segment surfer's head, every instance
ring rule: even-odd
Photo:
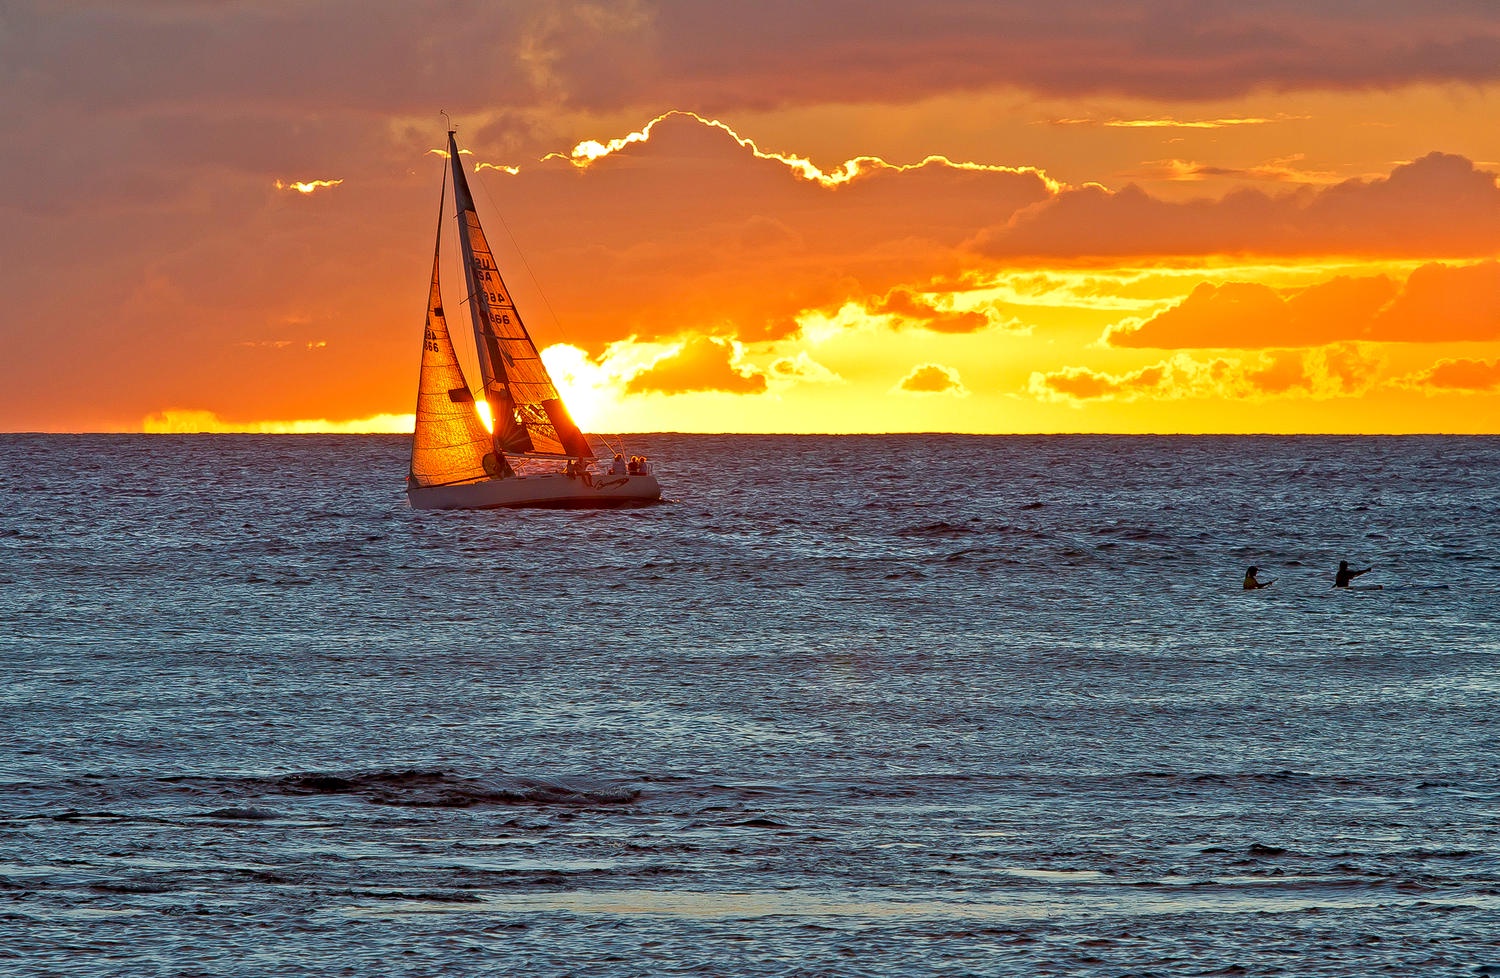
[[[1255,576],[1258,572],[1258,567],[1254,566],[1250,566],[1246,572],[1248,576]]]
[[[1349,567],[1347,561],[1340,561],[1339,566],[1339,570],[1345,570]]]

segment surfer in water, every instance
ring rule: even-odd
[[[1247,569],[1243,583],[1243,590],[1250,590],[1268,587],[1275,582],[1276,579],[1272,579],[1262,582],[1257,579],[1258,567],[1252,566]]]
[[[1348,588],[1353,578],[1368,573],[1374,567],[1368,567],[1361,570],[1354,570],[1350,568],[1347,561],[1341,561],[1337,572],[1334,586],[1340,588]]]

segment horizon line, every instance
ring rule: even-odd
[[[1485,438],[1500,437],[1500,430],[1489,432],[1430,431],[1410,432],[1306,431],[1296,432],[1248,431],[1187,432],[1177,431],[1145,431],[1141,432],[1089,431],[978,432],[943,430],[864,432],[780,432],[776,431],[732,432],[663,431],[591,432],[594,436],[608,438],[664,436],[693,437],[781,437],[808,438],[949,436],[983,438],[1060,437],[1172,437],[1195,438],[1218,437],[1350,437],[1373,438],[1440,437]],[[50,431],[35,430],[0,431],[0,437],[77,437],[102,436],[157,438],[161,437],[290,438],[332,437],[345,438],[411,438],[410,432],[349,432],[345,431],[307,432],[194,431],[186,432],[156,432],[113,430]]]

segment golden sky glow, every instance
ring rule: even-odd
[[[0,111],[15,149],[0,160],[0,289],[0,430],[409,431],[443,153],[444,109],[457,125],[480,212],[505,278],[576,419],[597,431],[1339,432],[1500,432],[1500,135],[1485,123],[1500,100],[1500,21],[1458,0],[1423,5],[1267,0],[1248,22],[1242,5],[1169,3],[817,4],[795,12],[713,0],[467,10],[468,24],[378,0],[352,25],[335,5],[315,1],[283,9],[180,5],[13,12],[0,25]],[[459,356],[473,365],[461,276],[448,262],[442,272]],[[303,42],[334,21],[344,26],[338,47]]]

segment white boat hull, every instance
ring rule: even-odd
[[[593,475],[591,485],[580,479],[557,473],[512,477],[458,485],[408,488],[408,499],[412,509],[483,509],[513,507],[587,508],[640,506],[659,501],[662,489],[654,475]]]

